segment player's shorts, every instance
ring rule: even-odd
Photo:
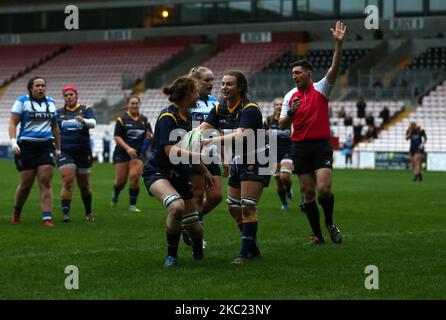
[[[318,169],[325,168],[332,169],[333,159],[333,151],[329,141],[327,140],[310,140],[308,141],[303,141],[293,142],[293,153],[292,158],[294,165],[294,173],[299,175],[307,173],[312,173]]]
[[[420,147],[412,147],[409,152],[410,154],[410,156],[415,156],[417,154],[424,154],[424,150],[419,148]]]
[[[62,150],[61,156],[57,163],[58,167],[61,168],[66,166],[74,168],[80,173],[90,173],[93,162],[92,154],[77,155],[73,152],[68,151],[66,150]]]
[[[192,185],[189,178],[190,172],[185,165],[183,169],[170,170],[166,171],[155,167],[148,162],[147,162],[144,167],[142,175],[144,183],[150,196],[154,195],[150,192],[151,185],[158,180],[164,179],[169,181],[174,188],[182,198],[184,200],[188,200],[193,198]]]
[[[241,181],[258,181],[262,183],[264,187],[268,187],[272,175],[263,175],[259,174],[259,169],[264,168],[264,167],[257,164],[232,164],[230,170],[230,174],[228,182],[228,185],[234,188],[241,188]]]
[[[54,167],[56,165],[55,160],[55,149],[54,144],[52,139],[47,141],[37,142],[26,141],[22,141],[18,142],[19,147],[21,152],[19,156],[14,157],[17,170],[20,171],[29,170],[33,170],[37,169],[37,167],[45,165],[50,165]]]
[[[206,165],[206,167],[209,171],[212,176],[221,176],[221,170],[219,165],[214,163],[213,163],[209,165]],[[191,175],[202,175],[202,174],[198,169],[196,166],[192,166],[191,171]]]
[[[278,147],[277,152],[277,163],[280,163],[282,160],[287,159],[291,160],[292,156],[291,154],[292,148],[291,144],[289,147]]]
[[[129,153],[126,152],[116,151],[116,149],[113,154],[113,164],[128,162],[133,159],[127,154]],[[136,158],[134,158],[144,162],[144,160],[142,155],[139,151],[138,154]]]

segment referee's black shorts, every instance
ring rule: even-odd
[[[299,175],[308,173],[312,173],[318,169],[325,168],[332,169],[333,161],[333,150],[328,140],[310,140],[304,141],[293,142],[293,154],[292,158],[294,165],[294,173]]]

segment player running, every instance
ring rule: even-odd
[[[410,159],[413,167],[414,175],[413,181],[417,181],[422,182],[421,163],[424,152],[424,147],[427,141],[427,136],[425,130],[418,126],[416,122],[411,122],[406,132],[406,140],[410,140],[410,149],[409,151],[410,155]]]
[[[146,117],[139,112],[140,104],[140,98],[135,95],[127,97],[127,111],[118,117],[115,125],[114,138],[116,142],[116,146],[113,155],[113,161],[115,168],[114,193],[111,201],[111,205],[114,209],[117,205],[119,194],[126,184],[128,179],[130,180],[129,193],[129,211],[135,213],[142,211],[136,207],[137,199],[139,192],[139,179],[141,175],[143,166],[143,159],[142,150],[145,138],[151,140],[153,137],[151,125]]]
[[[281,201],[281,210],[287,210],[288,208],[287,197],[291,202],[293,198],[291,174],[293,169],[293,162],[291,159],[291,148],[292,146],[290,138],[291,131],[290,128],[283,130],[279,129],[279,120],[283,102],[283,98],[278,97],[273,100],[274,114],[267,117],[264,121],[265,128],[269,130],[269,134],[277,135],[277,162],[275,165],[275,171],[274,175],[277,185],[277,192]]]

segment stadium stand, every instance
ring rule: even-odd
[[[333,50],[310,50],[305,56],[294,55],[291,50],[280,58],[271,64],[267,69],[267,71],[280,72],[285,71],[289,71],[290,64],[295,61],[299,59],[307,59],[312,62],[315,70],[326,70],[330,67],[332,60],[333,54]],[[368,49],[346,49],[343,51],[343,55],[341,63],[340,74],[343,74],[348,68],[351,64],[358,60],[362,57],[368,53]]]
[[[53,45],[20,45],[2,46],[0,52],[0,85],[3,85],[20,75],[41,63],[57,53],[62,47],[62,45],[55,44]]]
[[[414,121],[423,128],[425,129],[428,139],[425,150],[427,152],[446,152],[446,141],[444,138],[446,135],[446,81],[439,85],[429,95],[424,97],[422,104],[417,107],[415,111],[401,121],[392,126],[387,130],[382,131],[379,138],[370,143],[359,143],[357,151],[393,151],[408,152],[410,142],[405,140],[405,134],[410,122]]]

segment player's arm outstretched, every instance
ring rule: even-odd
[[[334,53],[331,66],[328,71],[326,75],[327,80],[330,85],[332,85],[335,83],[341,60],[342,56],[342,46],[346,32],[347,27],[341,21],[337,21],[335,29],[330,29],[334,38],[336,42]]]

